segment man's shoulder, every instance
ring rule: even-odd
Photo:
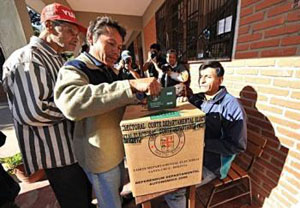
[[[178,70],[182,71],[186,70],[186,68],[184,64],[180,63],[178,63],[176,67]]]
[[[238,98],[237,98],[228,92],[226,92],[224,96],[223,102],[231,104],[238,104],[239,103]]]
[[[227,112],[238,115],[243,115],[244,113],[244,109],[238,98],[234,96],[227,92],[224,97],[222,104],[226,108]]]
[[[28,44],[24,46],[23,47],[16,50],[11,54],[5,62],[4,67],[9,67],[9,68],[15,65],[21,64],[24,63],[32,62],[33,57],[34,57],[38,50],[37,47],[29,44]]]
[[[92,69],[96,68],[96,67],[87,56],[87,55],[83,53],[82,52],[79,56],[72,60],[68,61],[64,64],[64,67],[73,67],[79,69],[84,69],[89,68],[87,69]]]

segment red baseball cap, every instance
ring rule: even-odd
[[[86,33],[87,29],[79,23],[75,16],[74,12],[69,8],[65,6],[58,3],[52,3],[54,4],[50,4],[44,7],[41,13],[41,21],[42,23],[48,20],[60,20],[75,24],[76,25],[77,25],[80,31]]]

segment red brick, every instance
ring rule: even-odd
[[[289,149],[283,146],[281,146],[279,150],[281,150],[279,151],[285,155],[287,155],[289,151]]]
[[[253,169],[253,174],[257,175],[263,182],[273,187],[277,186],[276,185],[276,182],[272,180],[268,177],[263,174],[260,170]]]
[[[292,56],[296,55],[297,51],[297,48],[295,47],[291,48],[286,48],[267,50],[262,51],[261,56],[264,57],[273,57],[288,56]]]
[[[245,17],[242,17],[240,21],[240,25],[243,25],[259,21],[263,20],[264,16],[264,13],[262,12],[258,13],[257,13],[253,15]]]
[[[274,187],[275,186],[270,186],[270,185],[266,183],[262,183],[263,188],[269,192],[271,192]],[[268,175],[268,177],[269,177],[269,176]]]
[[[281,206],[280,204],[276,207],[279,207],[290,208],[292,205],[288,199],[286,199],[284,195],[281,194],[283,193],[277,194],[279,193],[273,193],[274,196],[273,197],[278,199],[284,206]]]
[[[251,44],[251,49],[263,48],[272,47],[279,46],[280,40],[281,39],[275,39],[271,40],[265,40],[257,42]]]
[[[250,125],[248,121],[247,126],[248,130],[254,131],[259,133],[260,132],[260,128],[251,124]]]
[[[300,144],[297,144],[297,150],[300,151]]]
[[[300,35],[296,36],[294,36],[284,37],[282,40],[281,45],[283,46],[296,45],[300,44]]]
[[[267,142],[267,146],[271,147],[269,148],[274,148],[275,149],[279,147],[280,146],[280,142],[279,141],[269,140]],[[272,149],[269,150],[272,151]]]
[[[263,9],[268,8],[283,1],[286,1],[284,0],[266,0],[261,3],[256,5],[256,11],[262,10]]]
[[[266,192],[261,186],[258,186],[258,182],[257,184],[255,180],[252,180],[253,190],[253,195],[259,197],[257,198],[256,198],[261,205],[260,207],[262,207],[262,205],[264,202],[265,198],[267,198],[270,194],[270,192]]]
[[[273,128],[270,122],[267,122],[267,121],[254,118],[251,118],[251,116],[248,120],[248,122],[252,124],[260,127],[264,129],[273,130]]]
[[[282,99],[278,98],[276,98],[272,97],[270,103],[272,104],[281,106],[297,110],[300,110],[300,102],[298,101],[289,101],[283,98]]]
[[[288,192],[284,190],[282,191],[283,195],[283,197],[284,195],[286,199],[293,204],[297,204],[298,203],[298,199],[296,199],[293,195]]]
[[[254,31],[260,30],[268,28],[275,26],[279,26],[283,24],[284,22],[284,17],[280,17],[272,19],[271,19],[255,24],[253,28]]]
[[[238,53],[236,53],[235,58],[238,59],[250,58],[254,58],[258,57],[258,52],[242,52],[244,53],[240,52]]]
[[[295,160],[299,161],[299,159],[300,153],[292,150],[289,150],[289,158],[291,158]],[[300,173],[300,170],[298,169],[294,169],[299,173]],[[292,167],[294,167],[293,165]]]
[[[272,179],[273,180],[277,182],[277,180],[278,182],[281,174],[276,174],[272,171],[267,171],[266,175]]]
[[[269,68],[271,69],[262,69],[261,71],[261,75],[269,76],[274,77],[281,77],[279,78],[288,77],[292,77],[293,70],[292,72],[292,70],[288,70],[276,68],[275,69]]]
[[[291,98],[300,99],[300,92],[292,92]]]
[[[257,119],[264,119],[265,118],[264,115],[259,112],[259,111],[247,108],[245,108],[246,113],[248,117],[251,116],[249,117],[253,117]]]
[[[272,158],[271,161],[271,163],[277,167],[277,168],[282,169],[285,163],[285,161],[280,161],[274,158]],[[279,175],[277,174],[279,177],[280,175],[279,173]]]
[[[243,7],[241,8],[246,7],[255,3],[261,0],[242,0],[241,7]]]
[[[294,185],[294,186],[299,188],[300,186],[300,181],[298,178],[297,180],[292,177],[287,177],[287,181],[291,184]]]
[[[252,181],[254,181],[258,184],[262,183],[261,182],[260,178],[258,177],[254,174],[252,175],[251,176]]]
[[[269,154],[264,151],[261,157],[261,159],[266,160],[264,161],[269,161],[271,157]],[[256,164],[257,164],[257,163],[256,162]]]
[[[300,140],[300,134],[296,133],[297,132],[290,131],[286,129],[281,127],[277,127],[278,132],[288,137],[298,140]]]
[[[238,44],[239,43],[249,42],[259,40],[262,38],[262,33],[254,33],[256,34],[252,34],[239,36],[238,40]]]
[[[240,15],[240,17],[248,16],[249,15],[253,13],[254,9],[254,7],[250,7],[248,8],[242,8]]]
[[[253,106],[253,102],[248,100],[243,99],[239,99],[239,100],[242,104],[244,106],[252,107]]]
[[[287,96],[289,94],[289,90],[287,89],[277,89],[272,87],[268,87],[264,86],[266,87],[258,87],[258,92],[261,93],[276,95],[283,96]]]
[[[282,79],[275,79],[273,85],[275,86],[287,88],[300,89],[299,81],[297,80],[298,81],[294,80]]]
[[[243,90],[240,94],[241,97],[244,98],[252,100],[252,101],[256,101],[257,99],[257,94],[251,91],[249,91]]]
[[[240,35],[249,33],[250,29],[250,26],[248,25],[246,26],[240,27],[239,30],[238,34]]]
[[[273,128],[272,131],[267,131],[263,130],[262,132],[262,136],[269,138],[268,139],[268,143],[271,138],[273,142],[274,140],[278,145],[279,143],[279,142],[275,134]],[[275,148],[279,147],[277,146],[273,147]]]
[[[279,184],[280,186],[286,190],[287,190],[294,195],[297,195],[298,193],[298,191],[290,185],[290,184],[283,180],[281,180]]]
[[[290,127],[291,128],[300,128],[300,124],[298,124],[298,123],[286,120],[284,118],[280,118],[272,116],[268,116],[268,117],[271,121],[273,124],[273,122],[281,125]]]
[[[282,145],[287,146],[285,147],[292,148],[295,144],[295,142],[289,138],[279,137],[278,137]]]
[[[291,22],[300,20],[300,14],[299,10],[296,11],[292,13],[289,13],[287,17],[287,21]]]
[[[272,147],[271,146],[267,146],[265,152],[269,153],[272,158],[271,161],[277,168],[282,169],[279,167],[282,167],[285,162],[287,155],[287,153],[282,152],[282,151]],[[274,158],[278,159],[275,162],[277,161],[277,166],[276,163],[273,163]],[[269,139],[268,141],[268,145],[270,144]]]
[[[297,120],[295,121],[300,121],[300,113],[298,113],[287,110],[285,113],[285,117],[289,118],[290,119]]]
[[[268,13],[268,17],[270,17],[280,14],[284,13],[292,9],[292,3],[286,3],[286,2],[283,4],[281,4],[276,7],[269,10]]]
[[[262,171],[263,173],[265,169],[265,167],[258,163],[256,163],[252,166],[255,168]]]
[[[274,113],[279,114],[281,115],[283,111],[283,109],[273,106],[262,104],[260,103],[256,105],[259,110],[265,112],[270,112]]]
[[[291,164],[292,166],[293,167],[299,170],[300,168],[300,163],[296,162],[293,162],[293,160]],[[299,153],[299,155],[300,155],[300,154]]]
[[[236,48],[236,51],[244,51],[249,49],[250,44],[238,44]]]
[[[257,132],[253,131],[248,131],[248,137],[256,138],[257,137],[261,137],[261,134]]]
[[[279,28],[271,29],[265,32],[265,38],[276,36],[278,36],[286,34],[290,34],[300,31],[300,24],[292,24],[294,25],[284,26]]]

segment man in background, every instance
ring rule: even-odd
[[[141,78],[140,74],[140,70],[135,67],[137,67],[134,63],[133,65],[132,57],[129,50],[123,50],[121,54],[121,59],[118,64],[117,69],[119,73],[118,76],[121,80],[134,79],[136,79]]]
[[[162,67],[166,62],[165,58],[162,56],[161,52],[161,48],[159,44],[155,43],[154,43],[150,46],[150,50],[148,54],[148,58],[144,65],[143,66],[143,72],[144,72],[146,77],[154,77],[160,81],[163,75]]]
[[[177,53],[175,49],[170,49],[169,51],[168,49],[166,56],[167,66],[163,65],[166,67],[169,67],[165,70],[162,71],[164,71],[164,75],[162,79],[162,84],[165,88],[166,87],[174,86],[178,84],[183,84],[187,82],[189,78],[189,74],[188,71],[183,64],[177,62]]]

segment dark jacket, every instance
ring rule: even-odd
[[[226,177],[232,162],[236,155],[238,153],[246,149],[247,140],[247,136],[246,115],[243,108],[240,104],[237,99],[228,93],[225,87],[221,87],[220,92],[211,100],[207,101],[203,93],[195,94],[189,97],[189,101],[194,105],[206,113],[205,145],[204,152],[204,166],[213,172],[221,178],[225,178]]]
[[[155,67],[153,63],[151,63],[148,67],[149,78],[150,77],[156,77],[154,78],[158,79],[159,74]],[[166,63],[167,63],[165,58],[164,58],[160,56],[157,59],[157,64],[160,69],[162,66],[163,65]]]

